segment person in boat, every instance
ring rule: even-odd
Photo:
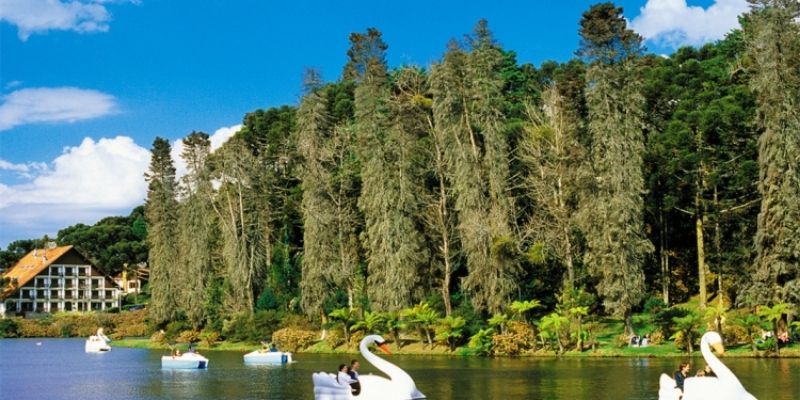
[[[702,372],[703,372],[703,376],[708,377],[716,377],[716,375],[709,365],[706,364]]]
[[[180,357],[182,355],[179,349],[177,348],[174,350],[173,357]]]
[[[352,391],[353,395],[359,395],[361,391],[361,387],[359,379],[358,369],[360,368],[360,363],[357,359],[353,359],[350,366],[349,371],[349,375],[354,382],[350,384]]]
[[[338,370],[337,379],[336,377],[337,382],[341,385],[349,385],[357,381],[352,379],[349,374],[349,367],[345,364],[340,364]]]
[[[674,379],[676,384],[676,388],[680,389],[682,393],[684,389],[684,382],[689,373],[690,369],[690,362],[683,362],[679,365],[679,369],[674,373]]]

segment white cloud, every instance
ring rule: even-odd
[[[108,31],[111,15],[105,4],[111,2],[107,0],[77,0],[71,1],[49,0],[0,0],[0,19],[17,26],[20,40],[25,41],[31,34],[44,33],[50,30],[62,30],[75,31],[80,33]]]
[[[142,204],[146,198],[147,186],[144,175],[149,167],[150,150],[137,145],[130,137],[118,136],[114,138],[103,138],[96,141],[87,137],[77,146],[65,148],[62,154],[50,163],[34,162],[19,164],[0,159],[0,171],[6,170],[29,176],[25,183],[19,184],[0,183],[0,247],[14,240],[40,237],[45,233],[53,235],[60,229],[78,223],[91,224],[106,216],[127,214],[134,207]],[[211,137],[212,150],[216,150],[229,138],[240,129],[241,125],[219,128]],[[179,140],[174,147],[172,155],[176,157]]]
[[[726,33],[739,26],[738,16],[749,10],[748,0],[717,0],[706,9],[698,6],[688,6],[686,0],[649,0],[640,10],[640,15],[634,18],[631,23],[631,27],[646,39],[665,46],[676,48],[687,45],[697,46],[723,38]]]
[[[5,160],[0,159],[0,171],[4,170],[9,171],[15,172],[20,176],[24,178],[31,178],[34,172],[42,172],[47,170],[47,164],[39,162],[26,163],[22,164],[15,164]]]
[[[231,137],[241,129],[242,125],[238,124],[233,126],[221,128],[217,130],[209,137],[211,144],[211,151],[214,151],[220,147]],[[171,155],[175,163],[176,171],[176,175],[178,179],[187,173],[187,167],[185,162],[180,156],[183,150],[183,139],[180,139],[174,142],[171,152]]]
[[[63,153],[52,162],[52,166],[37,176],[29,183],[7,186],[4,195],[0,200],[0,209],[16,205],[35,206],[47,214],[47,208],[53,206],[74,206],[87,209],[107,209],[131,207],[142,202],[146,192],[146,185],[143,176],[149,164],[150,152],[134,143],[130,137],[120,136],[111,139],[105,138],[95,141],[86,137],[79,146],[66,148]]]
[[[32,88],[20,89],[2,97],[0,105],[0,131],[10,129],[16,126],[33,123],[74,122],[104,116],[115,112],[117,108],[116,99],[112,96],[95,90],[83,89],[71,87],[58,87],[54,88]]]

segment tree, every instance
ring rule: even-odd
[[[150,270],[150,281],[151,301],[148,308],[152,317],[156,322],[161,323],[175,319],[178,311],[178,297],[181,291],[174,266],[179,257],[179,253],[175,243],[177,235],[178,207],[176,196],[177,186],[173,161],[170,154],[170,146],[167,140],[157,137],[154,141],[151,153],[151,160],[149,169],[145,176],[148,183],[148,191],[145,206],[145,216],[148,228],[148,234],[147,238],[149,249],[148,263]]]
[[[212,204],[214,193],[210,178],[208,160],[211,145],[208,134],[201,132],[193,132],[183,139],[184,148],[181,155],[187,166],[187,173],[182,179],[180,190],[181,203],[178,218],[178,242],[180,250],[180,283],[184,288],[179,299],[179,305],[195,328],[200,328],[206,318],[204,306],[206,293],[206,288],[211,270],[211,245],[213,208]]]
[[[800,55],[800,2],[788,0],[751,0],[753,11],[745,17],[744,28],[747,45],[747,55],[752,64],[751,88],[756,94],[756,101],[760,124],[765,128],[759,140],[759,191],[761,195],[761,205],[757,222],[755,271],[752,284],[748,291],[750,301],[760,304],[800,303],[800,203],[800,144],[800,118],[797,111],[800,106]]]
[[[418,271],[427,258],[422,236],[414,216],[419,215],[418,185],[420,173],[416,169],[416,144],[417,126],[402,109],[411,106],[390,100],[389,86],[384,52],[388,46],[382,41],[380,32],[371,27],[366,34],[351,34],[351,40],[349,76],[360,83],[355,92],[355,126],[361,170],[362,185],[358,205],[364,217],[364,231],[362,238],[366,252],[368,278],[367,289],[371,304],[384,310],[398,310],[410,305],[412,301],[412,292],[417,282]]]
[[[768,322],[772,331],[773,338],[775,338],[775,352],[778,356],[780,353],[780,348],[778,339],[779,325],[785,315],[789,315],[793,313],[793,311],[790,304],[784,303],[779,303],[771,307],[767,306],[762,306],[758,311],[758,315]]]
[[[466,256],[468,274],[462,282],[463,288],[468,292],[475,308],[498,312],[518,286],[519,265],[511,229],[512,203],[509,197],[509,163],[508,144],[502,130],[502,95],[503,81],[499,72],[504,57],[492,37],[485,20],[480,20],[476,26],[473,36],[469,38],[470,53],[452,42],[442,62],[432,68],[431,79],[434,119],[444,134],[451,137],[454,145],[445,148],[445,158],[449,163],[453,187],[455,208],[458,213],[459,241]]]
[[[464,334],[464,326],[466,325],[466,321],[463,317],[447,316],[446,317],[439,319],[435,331],[436,331],[435,340],[445,342],[451,352],[454,351],[459,342],[462,338]]]
[[[567,268],[564,283],[565,288],[573,288],[576,282],[575,263],[576,254],[574,232],[577,228],[576,213],[578,209],[577,197],[579,188],[579,173],[585,166],[586,150],[579,141],[581,118],[574,104],[564,97],[558,85],[553,85],[544,91],[542,112],[532,106],[528,107],[528,125],[524,135],[519,144],[520,159],[528,171],[524,184],[527,195],[535,205],[527,224],[526,235],[532,243],[542,243]]]
[[[643,213],[643,199],[644,187],[642,158],[644,149],[642,122],[644,100],[641,93],[641,81],[636,62],[642,51],[640,36],[627,28],[621,10],[609,2],[591,6],[583,15],[581,22],[581,47],[578,54],[584,57],[590,65],[587,71],[587,101],[589,116],[588,130],[591,136],[590,160],[592,177],[584,193],[580,221],[586,235],[587,246],[585,260],[591,272],[598,280],[597,289],[608,312],[625,318],[626,334],[633,331],[631,316],[632,310],[644,297],[645,291],[643,264],[652,247],[644,232]]]

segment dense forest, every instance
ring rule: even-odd
[[[715,301],[740,308],[800,303],[800,83],[800,3],[788,0],[751,0],[753,8],[723,40],[699,48],[683,47],[668,57],[648,54],[639,35],[628,28],[621,9],[610,3],[594,5],[580,18],[580,45],[575,58],[564,63],[522,64],[494,38],[486,21],[479,21],[471,34],[448,43],[440,60],[430,66],[387,67],[388,45],[377,28],[351,34],[346,66],[336,81],[324,81],[319,70],[306,70],[301,104],[247,113],[241,131],[212,153],[208,134],[194,131],[182,140],[188,173],[177,180],[168,140],[157,138],[153,144],[146,205],[126,218],[110,218],[93,227],[78,225],[59,232],[58,242],[77,244],[108,272],[140,262],[148,248],[150,315],[156,323],[183,320],[195,327],[221,330],[235,316],[265,310],[304,315],[324,328],[334,321],[367,320],[374,313],[429,310],[446,318],[467,320],[474,335],[488,318],[512,310],[521,314],[536,307],[540,316],[560,310],[566,315],[608,315],[621,318],[630,332],[632,314],[655,302],[672,305],[698,295],[701,306]]]

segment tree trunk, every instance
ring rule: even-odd
[[[668,231],[667,226],[667,222],[664,218],[663,211],[661,208],[659,211],[659,216],[661,228],[660,241],[660,256],[662,280],[662,293],[664,304],[669,306],[669,289],[670,281],[669,258],[668,241],[667,237]]]
[[[706,290],[705,265],[705,257],[703,233],[703,218],[699,209],[697,210],[696,219],[697,256],[698,260],[698,274],[699,296],[700,307],[705,309],[707,296]],[[699,205],[699,199],[697,203]]]

